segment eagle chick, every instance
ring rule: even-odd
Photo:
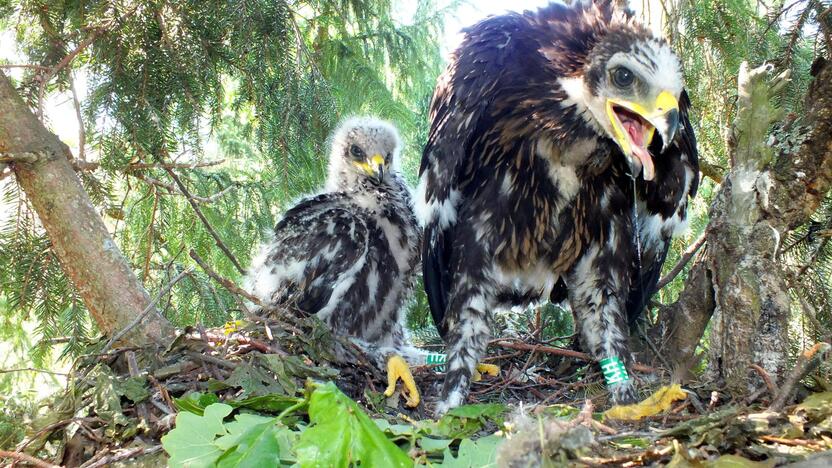
[[[410,191],[398,171],[401,142],[398,132],[392,124],[372,118],[360,117],[345,120],[335,131],[331,139],[328,176],[324,192],[302,199],[285,213],[274,229],[274,238],[263,247],[251,267],[246,282],[247,289],[269,305],[291,304],[303,311],[316,316],[331,327],[334,333],[355,338],[379,363],[388,360],[388,370],[405,380],[411,406],[418,404],[419,396],[405,363],[400,357],[388,359],[393,354],[411,350],[405,341],[402,324],[403,303],[412,289],[419,258],[420,229],[414,215]]]

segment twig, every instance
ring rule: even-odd
[[[68,72],[68,80],[73,100],[76,116],[78,123],[79,142],[78,159],[82,161],[86,161],[85,152],[85,148],[86,136],[84,122],[82,116],[80,103],[76,89],[72,72]]]
[[[762,435],[757,438],[764,441],[790,446],[818,446],[822,445],[820,442],[808,440],[798,439],[791,439],[769,435]]]
[[[195,251],[192,248],[189,252],[190,257],[200,266],[205,273],[219,283],[230,292],[234,294],[242,297],[261,307],[266,306],[259,298],[249,293],[238,286],[230,280],[219,275],[201,259]]]
[[[234,370],[237,366],[237,365],[233,363],[216,357],[201,353],[193,351],[189,351],[184,354],[190,357],[201,361],[205,363],[213,364],[230,370]]]
[[[140,372],[135,352],[131,350],[124,353],[128,366],[128,371],[130,376],[135,378],[140,376]],[[145,402],[136,403],[137,412],[141,421],[148,422],[150,419],[148,409]]]
[[[165,170],[174,181],[181,191],[185,195],[195,212],[202,222],[205,228],[214,239],[216,244],[233,264],[240,274],[245,274],[245,271],[237,259],[223,242],[218,234],[211,225],[188,190],[176,174],[169,168],[165,168]]]
[[[638,332],[641,337],[645,342],[653,353],[661,362],[667,370],[672,371],[673,367],[661,353],[647,333],[643,329],[640,325],[638,328]]]
[[[96,417],[75,417],[73,418],[65,419],[46,426],[41,429],[36,433],[16,446],[15,451],[18,452],[22,452],[32,443],[44,434],[49,433],[56,429],[70,424],[74,422],[101,422],[102,420]]]
[[[193,270],[190,266],[182,271],[167,284],[138,316],[133,321],[120,331],[114,335],[105,345],[100,353],[105,354],[112,346],[116,342],[129,332],[132,329],[141,323],[152,310],[155,310],[155,304],[171,290],[174,285]]]
[[[111,465],[112,463],[134,457],[141,455],[149,455],[158,452],[162,450],[162,444],[149,447],[139,447],[131,449],[127,449],[102,458],[90,464],[83,464],[78,468],[98,468]]]
[[[165,189],[170,195],[180,195],[185,196],[177,187],[171,184],[168,184],[159,180],[140,173],[128,172],[124,173],[139,179],[148,184]],[[202,204],[203,203],[212,203],[223,196],[236,186],[232,185],[215,194],[205,197],[191,194],[191,196],[195,202]]]
[[[56,74],[68,65],[74,58],[95,41],[95,40],[102,31],[100,30],[93,30],[89,36],[83,41],[72,51],[68,54],[56,65],[46,72],[40,81],[39,87],[38,116],[41,121],[43,120],[43,99],[46,86]]]
[[[532,345],[524,343],[514,343],[502,340],[498,340],[492,344],[505,348],[529,351],[537,351],[543,353],[570,357],[595,363],[595,359],[584,353],[572,350],[544,346]],[[631,367],[634,370],[645,373],[655,373],[656,369],[646,365],[638,363],[633,363]]]
[[[769,375],[763,367],[753,363],[748,366],[756,372],[762,379],[771,396],[773,397],[776,395],[777,391]]]
[[[23,453],[0,450],[0,458],[10,458],[19,461],[25,462],[41,468],[62,468],[58,465],[54,465],[45,461],[36,458],[27,454]]]
[[[0,369],[0,374],[6,373],[21,372],[34,372],[50,374],[60,376],[67,376],[70,374],[41,369],[28,367],[26,368],[2,369]]]
[[[40,65],[32,64],[0,64],[0,68],[12,69],[13,68],[20,68],[40,70],[49,70],[50,67]]]
[[[219,165],[225,163],[224,158],[219,160],[213,161],[186,163],[135,163],[129,164],[126,168],[127,171],[139,169],[191,169],[207,167]]]
[[[679,260],[669,273],[660,279],[656,286],[656,290],[660,290],[672,281],[683,270],[685,266],[701,247],[705,244],[708,232],[706,231],[701,234],[685,251],[681,256]]]
[[[824,342],[820,342],[803,352],[798,358],[793,369],[769,407],[770,411],[778,412],[781,411],[789,399],[799,381],[812,371],[819,366],[822,361],[826,360],[832,347],[832,345]]]

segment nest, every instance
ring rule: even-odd
[[[28,438],[18,447],[18,451],[57,461],[64,466],[102,467],[122,460],[139,459],[148,466],[164,461],[159,439],[172,429],[177,411],[216,401],[274,415],[295,404],[312,381],[332,381],[374,418],[384,418],[393,424],[430,418],[444,377],[427,365],[412,370],[425,402],[416,409],[405,408],[397,395],[387,399],[380,393],[386,387],[386,377],[358,347],[343,337],[335,337],[321,321],[287,310],[267,310],[257,317],[212,329],[187,328],[164,350],[129,347],[93,352],[78,359],[65,393],[56,399],[49,414],[36,422]],[[783,427],[795,428],[795,422],[780,412],[760,416],[736,406],[724,407],[719,398],[711,399],[711,388],[689,391],[689,399],[672,407],[669,412],[634,423],[596,422],[591,411],[609,405],[601,374],[577,352],[519,339],[493,341],[485,361],[501,366],[501,376],[472,383],[470,401],[499,403],[528,409],[505,418],[519,422],[500,427],[501,420],[480,425],[468,436],[514,432],[517,442],[506,447],[525,447],[516,457],[525,460],[532,454],[549,459],[582,460],[588,464],[648,464],[680,456],[679,439],[701,451],[704,458],[735,449],[756,460],[771,455],[770,445],[793,444],[812,451],[825,447],[823,425],[831,415],[817,409],[798,433],[809,441],[780,438]],[[546,422],[547,441],[523,436],[523,422],[531,418]],[[647,395],[664,379],[656,373],[641,375],[640,388]],[[588,442],[590,448],[570,449],[572,442],[557,442],[560,433]],[[646,444],[625,445],[621,440],[649,440]],[[595,435],[574,434],[579,425]],[[537,427],[532,424],[527,432],[537,434]],[[696,458],[688,449],[683,456]],[[510,448],[502,456],[512,458]]]

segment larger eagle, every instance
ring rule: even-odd
[[[552,4],[535,12],[490,17],[469,28],[436,87],[430,110],[430,132],[421,163],[417,211],[425,225],[422,257],[425,287],[433,317],[448,346],[448,368],[438,412],[462,404],[475,366],[487,348],[492,308],[550,298],[556,302],[568,298],[585,346],[605,367],[608,386],[617,403],[634,402],[636,391],[626,371],[633,359],[627,349],[628,320],[639,316],[654,290],[673,234],[683,228],[688,200],[695,195],[698,184],[697,149],[688,114],[689,101],[684,89],[680,62],[667,43],[636,22],[631,12],[614,8],[607,0]]]

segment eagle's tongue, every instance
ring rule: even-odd
[[[640,162],[643,169],[643,178],[648,181],[653,179],[655,174],[652,158],[646,147],[644,140],[644,127],[641,122],[634,120],[627,120],[623,124],[630,138],[631,146],[634,155]]]

